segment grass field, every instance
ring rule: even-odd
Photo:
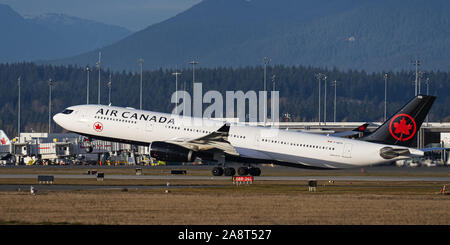
[[[0,192],[0,222],[7,224],[45,224],[49,223],[82,224],[151,224],[166,225],[229,224],[238,225],[255,224],[259,225],[288,224],[419,224],[423,225],[434,224],[450,224],[450,195],[439,195],[439,185],[431,183],[427,186],[416,187],[412,185],[391,183],[391,187],[378,187],[374,184],[352,183],[353,187],[338,185],[319,187],[316,193],[308,193],[306,185],[296,184],[254,184],[250,186],[225,186],[210,188],[196,188],[172,189],[170,193],[165,193],[164,188],[151,190],[135,189],[79,191],[41,191],[36,195],[31,195],[28,191],[14,192]]]
[[[331,224],[346,225],[357,225],[361,224],[374,225],[450,225],[450,195],[440,195],[440,190],[445,183],[419,181],[415,182],[337,181],[333,183],[319,180],[317,192],[308,192],[307,181],[257,181],[250,185],[234,186],[231,181],[187,180],[171,180],[171,186],[193,186],[184,188],[167,188],[164,180],[106,180],[98,182],[94,179],[62,179],[54,184],[122,186],[118,189],[92,190],[39,190],[36,195],[31,195],[28,190],[0,191],[0,224],[78,224],[189,225],[208,225],[212,224],[227,225],[327,225]],[[36,184],[36,179],[0,179],[0,184]],[[154,189],[126,188],[131,185],[142,186],[160,186]],[[117,174],[130,174],[135,169],[117,170]],[[80,173],[84,173],[87,169],[77,169]],[[22,171],[38,171],[33,169],[26,169]],[[166,188],[171,193],[165,193]],[[2,169],[3,173],[9,170]]]

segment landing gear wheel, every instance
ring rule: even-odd
[[[224,175],[227,176],[233,176],[237,173],[236,172],[234,168],[225,168],[224,171]]]
[[[256,175],[254,176],[260,176],[261,174],[261,169],[260,168],[256,168]]]
[[[212,171],[213,176],[222,176],[224,172],[224,169],[220,167],[214,167]]]
[[[249,167],[249,171],[248,171],[251,176],[260,176],[261,172],[262,171],[258,168],[251,167],[250,169]]]
[[[241,167],[238,169],[238,173],[240,176],[244,176],[249,174],[249,169],[245,167]]]

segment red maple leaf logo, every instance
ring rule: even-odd
[[[93,127],[95,131],[100,132],[103,130],[103,126],[102,123],[98,122],[97,122],[95,123],[94,123]]]
[[[403,135],[410,135],[410,131],[412,127],[412,125],[410,124],[406,124],[406,122],[405,118],[402,118],[400,121],[400,123],[394,122],[394,126],[395,130],[394,133],[397,134],[402,134],[402,136],[400,137],[401,139]]]
[[[406,114],[398,114],[392,119],[389,126],[389,130],[392,137],[396,139],[401,141],[405,141],[409,140],[415,135],[416,131],[416,125],[414,120],[410,115]],[[395,130],[392,129],[394,128]]]
[[[4,137],[0,140],[0,142],[3,144],[1,145],[5,145],[7,141]]]

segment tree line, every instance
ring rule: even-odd
[[[266,84],[267,90],[271,91],[274,85],[280,95],[280,121],[318,121],[319,85],[317,74],[324,74],[321,80],[321,118],[323,122],[325,88],[326,86],[326,117],[329,122],[334,120],[334,96],[335,92],[334,81],[336,81],[336,121],[382,121],[384,116],[385,73],[387,76],[387,115],[391,115],[415,95],[414,83],[416,74],[412,71],[402,71],[394,72],[386,71],[370,73],[354,70],[325,69],[313,67],[276,65],[267,67]],[[48,132],[49,79],[53,80],[52,93],[52,115],[71,105],[86,104],[88,74],[86,67],[70,66],[37,65],[33,63],[17,63],[13,64],[0,64],[0,126],[11,138],[17,135],[18,89],[18,78],[21,77],[21,132]],[[203,91],[216,90],[225,95],[225,91],[262,91],[264,87],[264,66],[248,66],[236,68],[223,67],[211,68],[196,68],[194,81],[202,83]],[[110,99],[112,105],[139,108],[140,72],[101,70],[100,75],[101,104],[108,104]],[[175,89],[175,70],[166,69],[143,71],[143,109],[170,113],[174,105],[170,103],[170,98]],[[450,122],[449,72],[435,71],[422,71],[420,77],[422,95],[427,93],[438,97],[429,115],[429,121]],[[90,67],[89,78],[90,104],[97,104],[98,82],[99,73],[97,67]],[[192,70],[188,68],[179,71],[178,88],[192,93]],[[53,123],[52,132],[63,132],[60,128]],[[111,77],[111,98],[108,98],[108,83]],[[204,105],[204,109],[209,105]]]

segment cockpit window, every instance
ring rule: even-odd
[[[70,114],[74,111],[72,110],[66,109],[61,113],[64,114]]]

